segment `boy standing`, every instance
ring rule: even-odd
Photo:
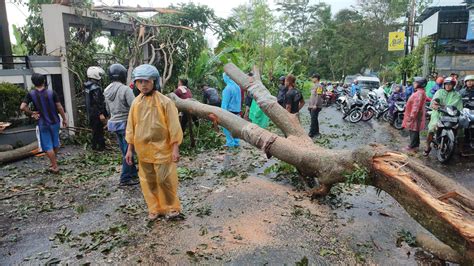
[[[52,89],[47,89],[46,76],[36,73],[34,73],[31,78],[35,88],[27,94],[20,107],[23,112],[38,121],[39,132],[41,148],[47,155],[51,162],[50,172],[58,173],[59,169],[57,162],[56,154],[59,149],[59,137],[60,121],[58,113],[61,115],[63,127],[67,127],[67,121],[64,110],[56,93]],[[36,111],[31,111],[28,106],[32,101]]]
[[[138,154],[140,184],[148,208],[149,214],[148,218],[152,220],[161,215],[171,219],[181,217],[180,213],[181,209],[180,202],[177,194],[178,180],[176,164],[179,160],[179,147],[184,137],[180,126],[177,108],[171,100],[159,92],[159,72],[153,65],[143,64],[134,69],[132,76],[133,81],[141,93],[135,98],[130,109],[126,131],[126,140],[129,145],[126,156],[126,162],[132,166],[133,149]]]

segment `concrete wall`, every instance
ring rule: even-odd
[[[442,55],[437,56],[436,61],[436,69],[438,73],[444,75],[448,75],[453,72],[458,73],[460,77],[464,77],[466,75],[474,74],[474,55],[470,54],[463,55],[459,54],[457,55]]]

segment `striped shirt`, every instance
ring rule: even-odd
[[[39,126],[47,126],[59,123],[60,120],[58,115],[58,111],[56,105],[56,103],[60,102],[58,96],[53,90],[49,89],[41,89],[43,90],[34,89],[29,92],[25,97],[23,101],[27,104],[33,103],[35,110],[40,113],[40,118],[38,122]]]

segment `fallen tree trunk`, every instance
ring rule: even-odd
[[[32,156],[38,153],[38,142],[36,141],[30,144],[13,150],[2,152],[0,152],[0,164],[2,164],[22,159],[27,157]]]
[[[380,145],[374,145],[362,147],[352,150],[330,150],[314,145],[294,115],[290,114],[280,106],[263,85],[256,74],[256,80],[252,80],[245,74],[232,64],[227,64],[224,71],[242,87],[249,91],[262,109],[284,133],[287,137],[281,137],[220,108],[202,104],[194,100],[182,100],[173,94],[169,95],[180,111],[185,111],[197,116],[209,119],[227,128],[234,136],[242,139],[270,155],[295,166],[305,176],[316,178],[320,185],[317,189],[312,191],[313,196],[326,195],[334,184],[346,181],[346,177],[361,169],[367,172],[368,177],[363,181],[386,192],[399,202],[412,217],[439,239],[448,245],[462,256],[466,263],[474,263],[474,221],[473,217],[474,195],[447,177],[434,171],[420,171],[425,166],[403,154],[392,152]],[[441,197],[446,196],[446,191],[455,191],[447,200]]]

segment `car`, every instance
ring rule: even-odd
[[[380,82],[379,78],[375,77],[367,76],[357,76],[356,80],[358,81],[358,84],[361,90],[361,94],[363,97],[367,97],[368,92],[369,92],[376,89],[380,87]]]

